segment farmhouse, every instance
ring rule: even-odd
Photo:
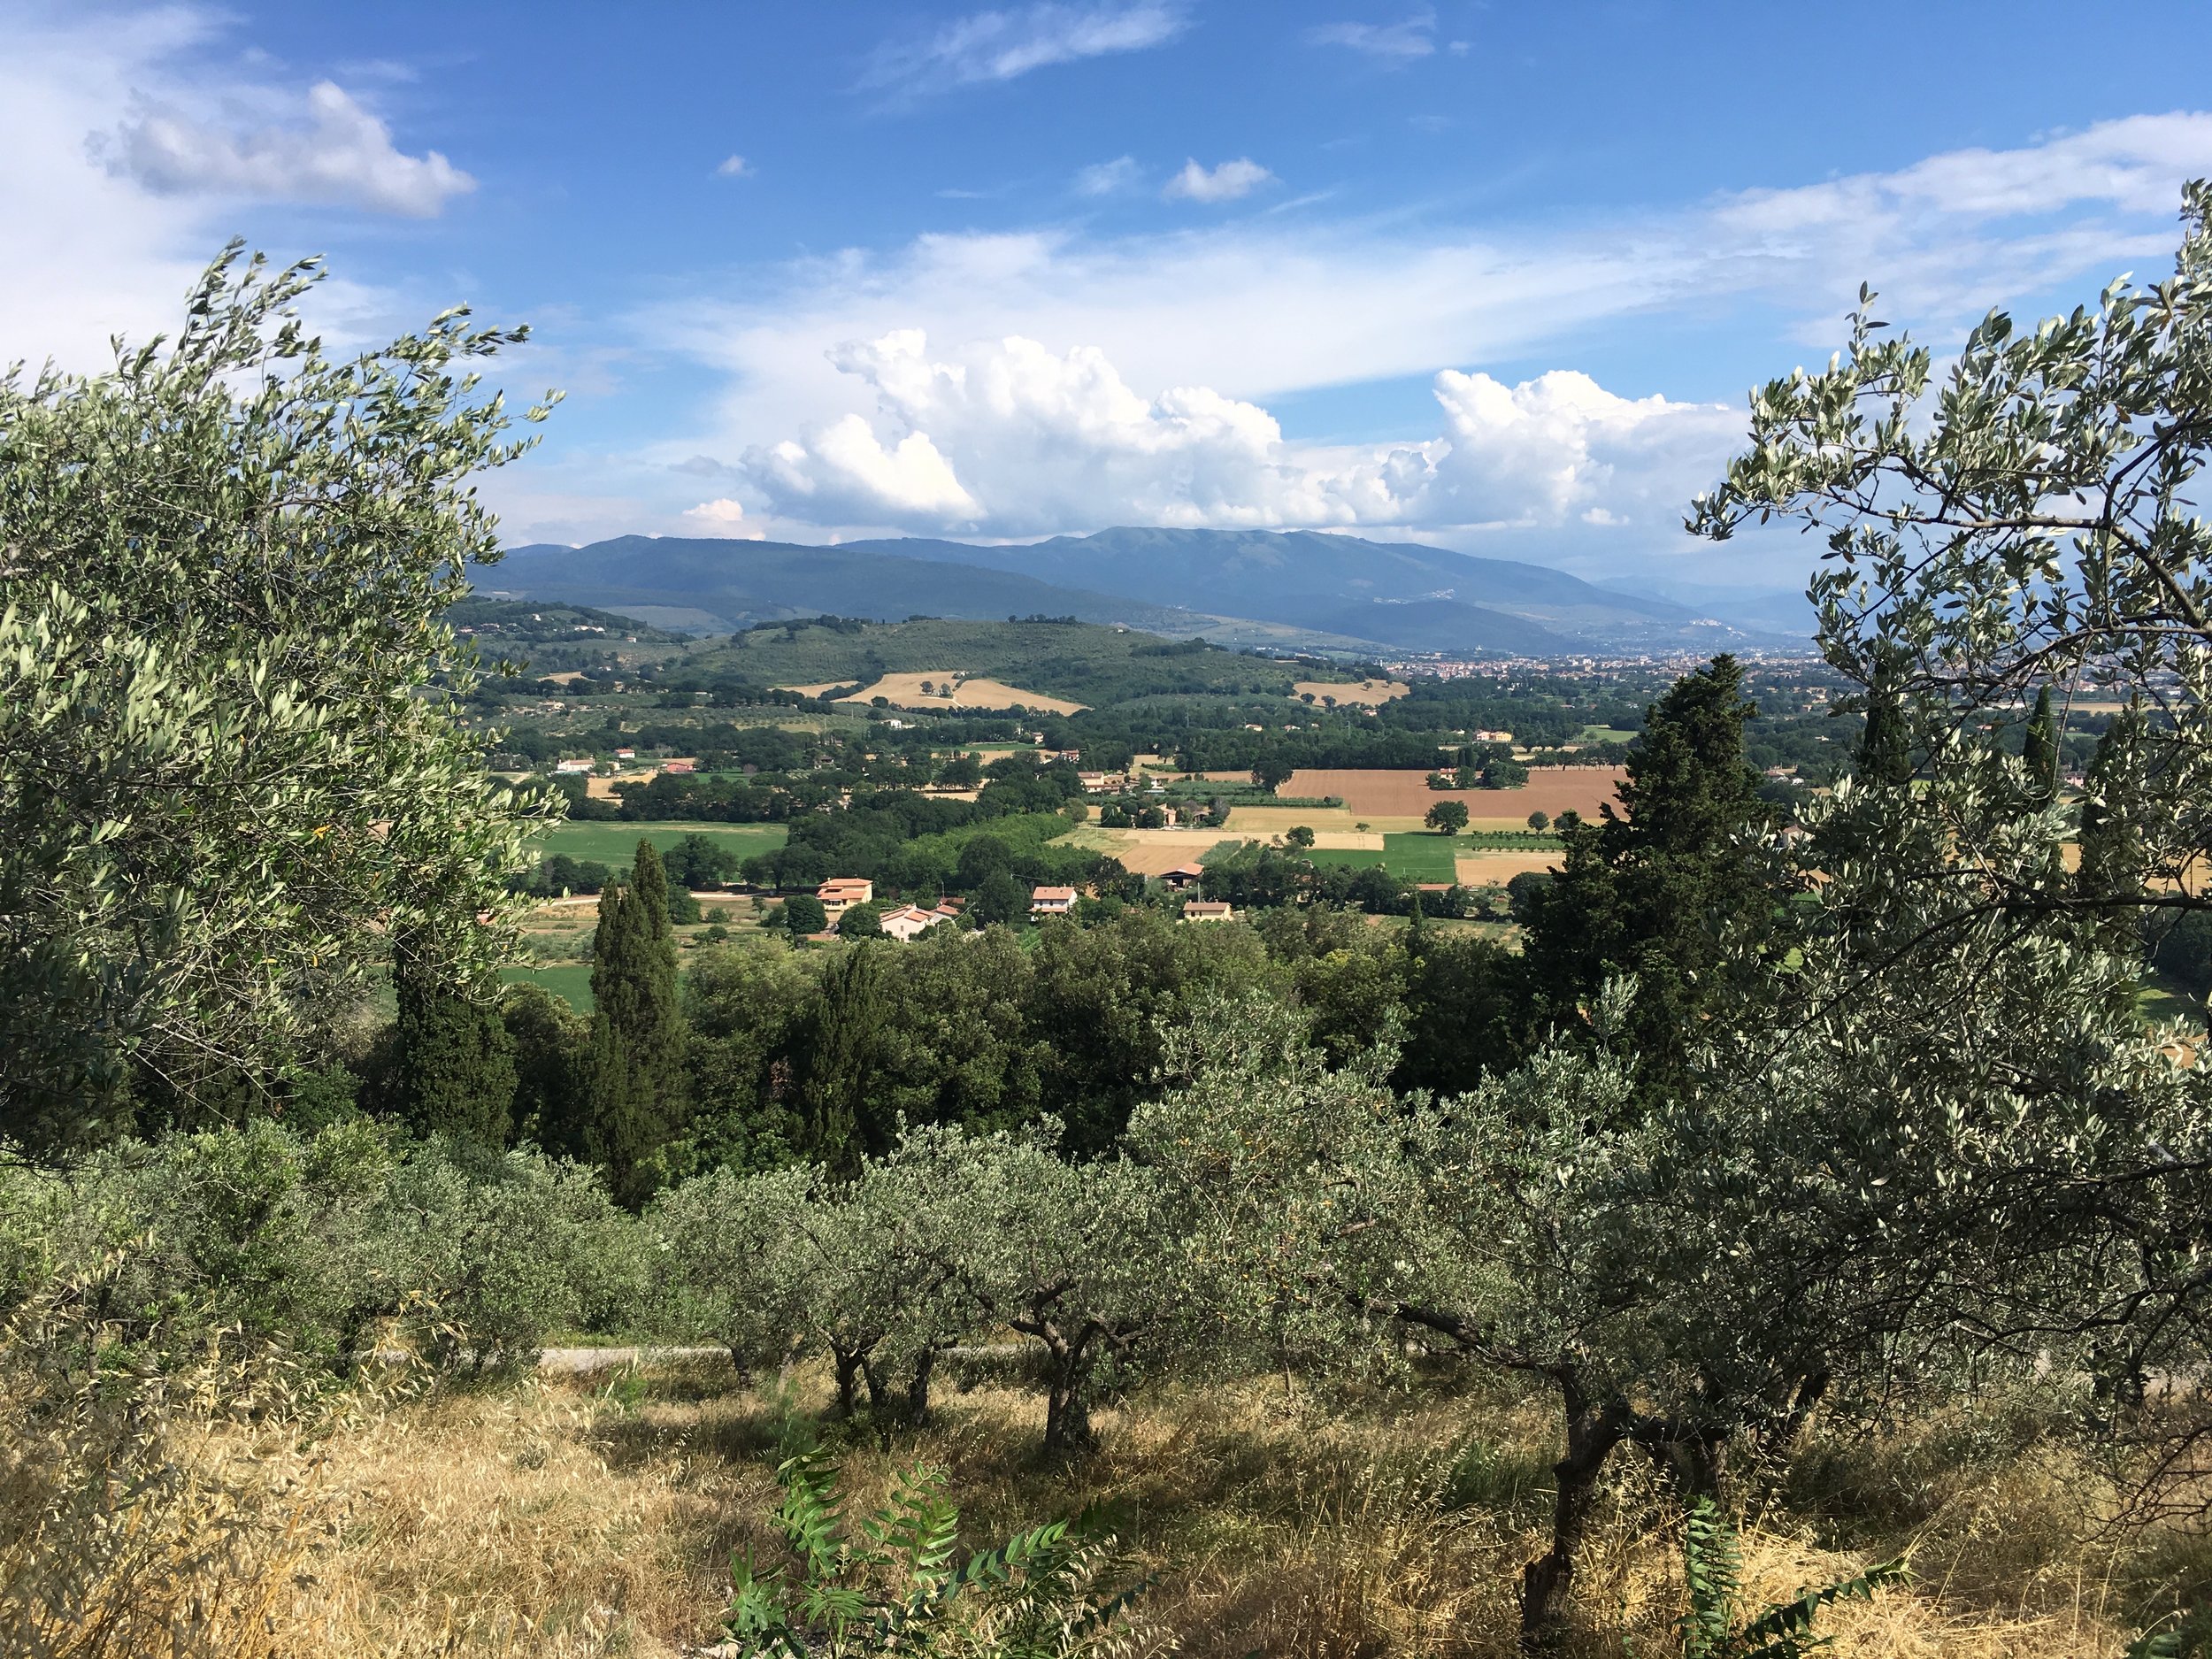
[[[557,762],[555,770],[557,774],[586,774],[592,771],[595,762],[588,758],[565,758]]]
[[[1216,922],[1233,919],[1235,913],[1232,905],[1225,902],[1191,900],[1184,905],[1179,919],[1185,923]]]
[[[1203,870],[1196,864],[1184,864],[1163,872],[1159,879],[1171,893],[1182,893],[1196,886],[1202,878]]]
[[[956,912],[941,909],[926,910],[910,905],[883,913],[879,920],[884,934],[908,942],[932,927],[956,919]]]
[[[661,770],[668,774],[676,775],[694,774],[697,766],[695,759],[689,758],[670,759],[663,766]]]
[[[1033,889],[1031,908],[1032,917],[1042,917],[1068,914],[1072,910],[1077,895],[1073,887],[1038,886]]]
[[[817,895],[823,904],[826,915],[833,922],[852,905],[868,902],[872,899],[872,880],[862,878],[839,878],[825,882],[818,890]]]

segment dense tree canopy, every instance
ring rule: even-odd
[[[465,310],[349,362],[329,359],[290,310],[320,273],[312,262],[274,273],[231,250],[191,295],[180,334],[120,351],[111,372],[0,380],[0,1134],[42,1147],[81,1141],[121,1121],[134,1071],[180,1081],[216,1071],[259,1077],[283,1067],[316,1010],[358,987],[396,936],[411,937],[441,979],[476,988],[506,947],[503,929],[477,926],[521,864],[525,808],[485,776],[476,741],[421,690],[434,680],[465,693],[473,660],[441,614],[499,549],[470,476],[520,453],[499,398],[479,399],[465,365],[523,339],[522,331],[471,328]]]

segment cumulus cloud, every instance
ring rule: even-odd
[[[1187,7],[1178,0],[1097,0],[1088,4],[1045,0],[1021,9],[985,11],[948,21],[929,35],[909,41],[887,42],[878,49],[861,85],[910,96],[1012,80],[1038,69],[1090,58],[1148,49],[1175,39],[1187,26]]]
[[[1432,10],[1423,9],[1397,22],[1382,25],[1356,22],[1336,22],[1314,27],[1306,32],[1309,43],[1342,47],[1379,59],[1402,63],[1432,55],[1436,49],[1433,35],[1437,19]],[[1455,49],[1464,43],[1455,42]]]
[[[1168,199],[1184,199],[1208,204],[1238,199],[1276,177],[1272,173],[1245,157],[1222,162],[1210,171],[1193,158],[1166,184],[1162,194]]]
[[[1710,479],[1740,433],[1740,419],[1725,408],[1617,396],[1582,374],[1558,371],[1509,388],[1485,374],[1446,371],[1435,379],[1443,431],[1421,442],[1324,451],[1287,443],[1267,409],[1202,386],[1171,387],[1148,398],[1133,388],[1102,351],[1081,346],[1057,355],[1034,341],[1014,336],[933,357],[921,332],[902,331],[836,349],[835,365],[872,393],[873,415],[853,412],[746,453],[740,472],[773,514],[822,525],[881,525],[918,531],[1017,536],[1128,522],[1195,526],[1609,527],[1641,524],[1671,531],[1681,501]]]
[[[198,194],[252,200],[354,206],[411,217],[434,217],[449,198],[474,189],[474,180],[434,150],[417,157],[398,150],[386,125],[335,83],[322,81],[310,88],[296,119],[251,127],[192,114],[176,106],[147,106],[119,127],[95,139],[96,150],[111,170],[161,194]]]
[[[2182,179],[2212,170],[2212,115],[2120,122],[1981,159],[1939,156],[1897,173],[1724,196],[1672,210],[1498,230],[1251,217],[1172,234],[1088,236],[1075,227],[925,236],[880,256],[856,250],[793,265],[741,300],[708,291],[684,294],[637,319],[647,343],[699,361],[727,376],[711,429],[682,436],[724,455],[852,408],[852,384],[824,356],[839,342],[918,327],[940,342],[1019,335],[1052,347],[1096,344],[1136,386],[1207,385],[1235,398],[1432,373],[1440,366],[1565,355],[1588,332],[1632,316],[1712,316],[1740,303],[1764,306],[1824,356],[1864,278],[1884,289],[1884,312],[1937,341],[1997,302],[2163,265],[2174,246],[2173,212]],[[1976,217],[1969,204],[2004,199],[1994,184],[2048,153],[2060,191],[2108,190],[2034,216]],[[1857,211],[1836,206],[1838,190],[1856,196]]]
[[[1133,188],[1141,181],[1141,170],[1133,157],[1125,155],[1109,161],[1091,165],[1079,170],[1074,180],[1074,188],[1078,194],[1095,197],[1117,195]]]
[[[744,507],[739,501],[728,498],[718,498],[700,503],[681,514],[684,525],[693,534],[735,539],[763,539],[765,531],[747,523]]]
[[[749,176],[756,171],[741,155],[733,154],[721,162],[715,170],[718,176],[733,178]]]

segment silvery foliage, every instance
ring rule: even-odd
[[[1158,1175],[1125,1159],[1070,1164],[1051,1150],[1057,1126],[1047,1121],[1026,1133],[972,1136],[942,1125],[910,1129],[884,1157],[869,1159],[850,1181],[801,1168],[740,1178],[721,1171],[683,1183],[657,1200],[652,1214],[680,1325],[729,1347],[741,1364],[777,1363],[808,1354],[826,1355],[836,1369],[843,1404],[855,1406],[860,1382],[880,1406],[895,1383],[910,1389],[932,1354],[1002,1325],[1037,1340],[1068,1422],[1080,1424],[1084,1397],[1102,1364],[1133,1362],[1146,1340],[1164,1341],[1188,1300],[1169,1269],[1177,1260]]]
[[[1917,776],[1850,782],[1812,810],[1787,1006],[1769,1028],[1716,1032],[1706,1119],[1750,1148],[1732,1160],[1710,1146],[1702,1188],[1735,1179],[1750,1207],[1777,1214],[1792,1257],[1816,1278],[1828,1319],[1876,1379],[2001,1363],[2091,1375],[2124,1399],[2150,1371],[2200,1369],[2208,1354],[2207,1173],[2212,1171],[2212,1118],[2197,1046],[2146,1028],[2136,1013],[2135,914],[2199,894],[2212,834],[2212,533],[2195,502],[2212,435],[2212,193],[2200,183],[2185,193],[2185,236],[2171,279],[2144,288],[2116,280],[2097,305],[2020,333],[2001,312],[1985,319],[1949,367],[1871,317],[1865,294],[1845,353],[1754,394],[1750,448],[1694,511],[1691,527],[1717,537],[1773,518],[1825,534],[1827,559],[1812,583],[1826,660],[1861,687],[1895,698]],[[2145,710],[2140,740],[2115,747],[2078,805],[2125,830],[2130,865],[2088,879],[2066,868],[2076,810],[2002,750],[1995,734],[2046,684],[2062,710],[2084,697],[2118,698]]]
[[[176,1077],[281,1066],[304,1008],[354,992],[395,935],[434,944],[457,984],[481,984],[509,939],[478,918],[503,912],[505,878],[522,866],[529,809],[484,773],[479,742],[422,692],[434,682],[465,695],[476,674],[472,652],[441,618],[474,564],[497,558],[493,518],[476,500],[472,475],[520,454],[507,412],[463,367],[525,337],[521,330],[472,329],[464,310],[349,362],[327,358],[291,308],[321,273],[312,261],[274,273],[232,247],[199,281],[180,334],[119,353],[109,373],[0,376],[0,1135],[44,1147],[94,1139],[116,1115],[133,1066]]]
[[[647,1267],[635,1221],[612,1204],[589,1168],[528,1151],[494,1152],[464,1142],[409,1143],[369,1119],[351,1118],[303,1137],[263,1117],[237,1126],[99,1148],[65,1173],[23,1164],[0,1164],[0,1312],[78,1279],[103,1286],[98,1316],[129,1348],[166,1364],[225,1341],[254,1352],[274,1344],[316,1365],[349,1371],[372,1347],[390,1343],[422,1347],[449,1365],[534,1363],[538,1345],[556,1329],[613,1329],[627,1322],[647,1294]]]

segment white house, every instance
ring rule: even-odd
[[[882,931],[886,935],[908,942],[933,927],[954,919],[956,913],[938,910],[925,910],[910,905],[883,913],[879,919]]]
[[[1073,909],[1077,895],[1073,887],[1040,886],[1033,888],[1031,908],[1031,915],[1037,918],[1070,914]]]

